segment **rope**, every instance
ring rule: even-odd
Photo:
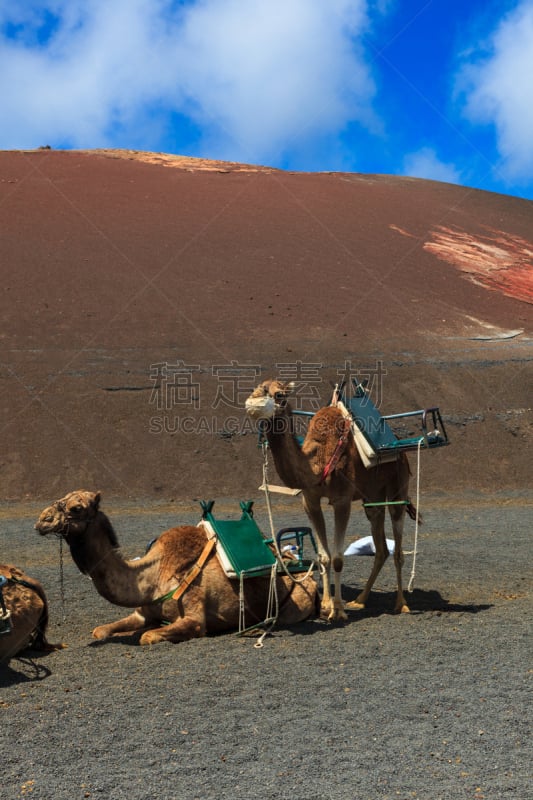
[[[363,507],[376,507],[380,506],[399,505],[409,505],[411,501],[407,500],[401,500],[399,501],[394,501],[372,502],[363,502]]]
[[[239,635],[245,630],[245,614],[244,591],[244,578],[242,570],[240,574],[239,599]]]
[[[277,588],[277,565],[280,564],[284,571],[294,583],[302,583],[311,575],[315,565],[313,560],[306,574],[300,579],[296,579],[287,569],[282,558],[277,541],[268,486],[268,458],[267,454],[268,442],[262,441],[263,457],[263,482],[270,527],[271,538],[274,544],[277,558],[277,562],[272,565],[267,604],[266,618],[262,623],[246,628],[245,619],[244,574],[240,573],[239,600],[239,635],[251,630],[264,626],[265,628],[254,645],[255,648],[262,648],[264,640],[276,625],[279,613],[279,600]]]
[[[268,458],[267,451],[268,445],[266,441],[263,441],[262,445],[263,455],[263,483],[265,492],[265,496],[269,520],[271,537],[275,542],[276,540],[272,511],[270,499],[270,494],[268,486]]]
[[[418,440],[417,455],[416,491],[416,512],[415,523],[414,546],[411,573],[408,585],[408,591],[411,593],[415,577],[417,552],[418,550],[418,538],[419,516],[420,488],[420,453],[423,437]]]
[[[255,648],[262,648],[264,639],[273,629],[277,622],[279,611],[279,600],[277,590],[277,564],[272,565],[271,573],[266,618],[264,624],[268,624],[268,626],[254,645]]]
[[[317,565],[316,560],[313,559],[306,573],[301,578],[297,579],[287,568],[285,564],[281,553],[278,544],[274,526],[273,516],[270,498],[270,493],[268,487],[268,457],[267,453],[268,443],[263,441],[262,445],[263,453],[263,483],[267,508],[269,519],[271,539],[272,539],[278,561],[286,575],[291,578],[292,581],[297,584],[305,582],[313,572]]]
[[[253,631],[263,627],[265,629],[254,646],[256,648],[262,648],[264,639],[272,630],[276,625],[279,613],[279,600],[277,590],[277,565],[273,564],[271,570],[266,613],[265,620],[246,628],[245,615],[246,606],[244,592],[244,570],[240,574],[239,597],[239,635]]]

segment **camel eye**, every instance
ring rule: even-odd
[[[70,514],[74,515],[78,515],[82,512],[83,508],[83,506],[79,504],[72,506],[69,511]]]

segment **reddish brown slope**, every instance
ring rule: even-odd
[[[144,154],[36,151],[0,153],[0,261],[2,273],[0,395],[3,413],[0,470],[4,498],[49,497],[81,485],[125,497],[255,495],[261,466],[252,436],[233,431],[243,421],[241,407],[255,368],[267,376],[283,367],[289,375],[299,361],[310,390],[326,401],[331,385],[348,361],[362,373],[381,363],[386,371],[381,389],[386,413],[437,403],[447,415],[453,447],[424,457],[424,480],[431,489],[522,488],[532,484],[526,445],[531,445],[531,267],[533,203],[444,184],[400,178],[346,174],[296,174],[248,166]]]

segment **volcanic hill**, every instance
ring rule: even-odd
[[[1,380],[1,488],[4,501],[52,500],[75,488],[101,489],[105,496],[136,502],[217,497],[258,498],[262,458],[242,403],[259,380],[276,375],[297,381],[296,403],[306,411],[328,402],[333,384],[346,374],[366,377],[383,414],[439,405],[452,445],[422,455],[422,490],[435,494],[488,493],[511,497],[532,487],[533,202],[436,182],[399,177],[337,173],[292,173],[263,167],[130,151],[61,151],[41,150],[0,152]]]

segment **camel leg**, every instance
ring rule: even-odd
[[[163,618],[169,620],[168,624],[148,630],[141,636],[140,645],[154,644],[165,641],[175,643],[205,636],[206,632],[206,593],[200,586],[193,586],[177,601],[171,600],[164,603],[162,607]]]
[[[394,560],[397,577],[397,595],[395,609],[395,613],[409,613],[410,610],[404,598],[402,582],[402,569],[404,561],[403,549],[402,548],[403,531],[405,516],[405,505],[389,506],[390,513],[395,544],[394,553]]]
[[[167,625],[156,628],[147,628],[149,624],[143,616],[136,611],[132,614],[116,622],[96,627],[92,633],[93,637],[99,640],[105,639],[115,635],[144,631],[140,639],[140,645],[151,644],[163,641],[179,642],[205,635],[205,627],[197,618],[185,617]]]
[[[162,627],[149,630],[142,634],[140,641],[141,645],[153,644],[165,641],[176,643],[204,636],[206,632],[205,625],[195,617],[188,617],[186,616]]]
[[[322,584],[323,590],[322,594],[320,615],[329,619],[334,612],[330,583],[331,577],[331,560],[327,540],[325,521],[320,501],[320,497],[312,497],[303,492],[303,507],[310,521],[317,538],[318,559],[322,576]]]
[[[332,561],[334,574],[334,597],[330,614],[328,619],[331,621],[338,620],[346,621],[348,618],[344,610],[344,604],[342,598],[341,580],[344,563],[344,548],[345,534],[349,521],[351,510],[351,499],[347,501],[337,502],[334,505],[334,515],[335,527],[333,553],[333,557]]]
[[[376,579],[389,555],[389,553],[386,542],[384,522],[385,520],[385,506],[379,506],[377,507],[365,508],[366,515],[371,525],[371,530],[375,548],[375,553],[372,570],[365,587],[356,600],[346,604],[346,608],[353,610],[359,610],[364,609],[370,593]]]
[[[131,614],[124,618],[114,622],[96,627],[92,632],[92,636],[99,640],[105,639],[117,634],[135,632],[146,629],[148,625],[145,617],[137,610]]]

